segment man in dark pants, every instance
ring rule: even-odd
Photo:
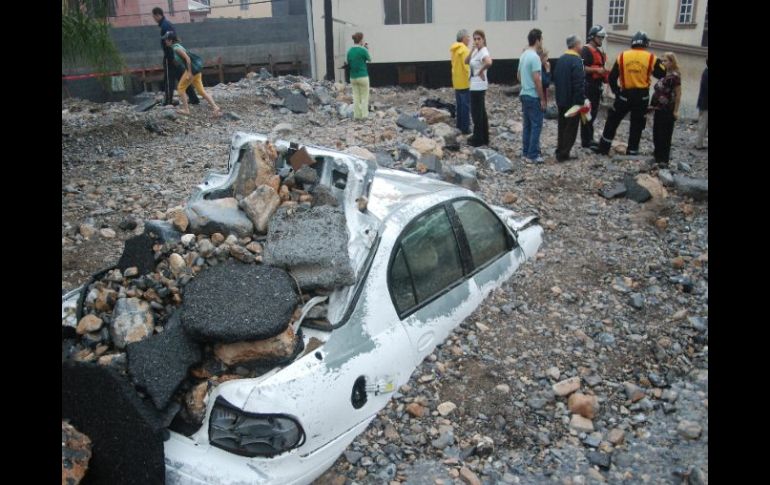
[[[640,139],[646,123],[646,113],[649,102],[650,75],[659,79],[665,76],[665,70],[660,59],[646,49],[649,45],[649,40],[646,33],[639,31],[632,36],[631,49],[625,51],[620,54],[609,75],[609,84],[616,98],[613,106],[609,111],[599,146],[591,149],[597,153],[607,155],[619,125],[626,114],[630,112],[630,129],[627,152],[628,155],[638,155]]]
[[[586,96],[591,104],[591,121],[580,124],[581,142],[582,148],[598,147],[598,143],[594,140],[594,126],[601,100],[603,84],[607,82],[609,71],[605,68],[606,54],[600,49],[607,34],[602,25],[595,25],[589,31],[586,44],[582,50],[582,56],[585,69],[585,86]]]
[[[582,41],[577,35],[571,35],[566,40],[568,50],[558,59],[553,78],[556,91],[556,102],[558,110],[558,137],[556,153],[556,160],[562,162],[570,159],[570,151],[576,140],[581,117],[577,114],[565,119],[565,113],[575,105],[583,105],[585,101],[585,76],[583,62],[580,54],[582,46]]]
[[[174,90],[183,71],[175,64],[173,50],[165,45],[164,41],[161,39],[161,46],[164,52],[164,58],[163,62],[164,72],[164,105],[170,105],[173,101]],[[167,32],[176,30],[171,22],[165,18],[163,10],[156,6],[152,11],[153,18],[159,24],[161,31],[161,38]],[[187,88],[186,93],[191,104],[199,104],[200,101],[192,85]]]

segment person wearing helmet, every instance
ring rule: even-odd
[[[581,51],[585,72],[585,86],[586,96],[591,104],[591,120],[580,125],[581,145],[585,148],[598,147],[598,143],[594,139],[594,123],[597,116],[601,98],[603,83],[607,82],[609,71],[605,68],[606,58],[606,53],[600,49],[607,34],[602,25],[596,25],[589,30],[586,43]]]
[[[618,57],[609,75],[608,83],[615,96],[615,101],[609,112],[598,147],[591,148],[596,153],[607,155],[619,124],[630,111],[630,125],[627,155],[638,155],[640,139],[646,123],[646,113],[650,98],[649,93],[651,75],[659,79],[665,77],[665,68],[660,59],[646,49],[650,46],[646,32],[639,31],[634,34],[631,43],[631,49],[622,52]]]

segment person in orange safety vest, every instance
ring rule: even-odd
[[[649,38],[645,32],[639,31],[634,34],[631,43],[631,49],[625,51],[620,54],[609,75],[609,85],[615,96],[614,105],[610,109],[598,147],[591,148],[594,152],[607,155],[619,125],[626,114],[630,112],[630,125],[627,155],[638,155],[640,139],[646,123],[646,114],[650,98],[649,92],[651,75],[658,79],[665,77],[665,69],[660,59],[646,49],[649,47]]]

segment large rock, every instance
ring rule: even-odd
[[[270,218],[281,203],[280,197],[273,187],[266,185],[261,185],[239,203],[240,206],[254,225],[256,232],[263,233],[267,232],[268,222]]]
[[[459,185],[475,191],[479,190],[480,188],[476,175],[476,167],[469,164],[460,165],[451,167],[451,172],[453,175],[453,182]]]
[[[607,199],[610,199],[623,196],[627,193],[627,189],[626,185],[622,182],[616,182],[610,185],[603,187],[599,190],[599,195]]]
[[[154,328],[154,319],[153,314],[148,303],[137,298],[119,298],[113,311],[112,320],[110,331],[113,343],[117,348],[122,349],[129,343],[137,342],[151,335]]]
[[[292,93],[285,97],[284,98],[284,106],[288,109],[294,113],[307,113],[309,109],[307,99],[303,94],[296,94]]]
[[[596,396],[586,395],[575,391],[568,399],[568,407],[571,412],[582,416],[589,419],[593,419],[598,411],[599,407]]]
[[[450,123],[452,118],[450,112],[445,110],[429,107],[420,107],[419,113],[421,117],[425,118],[426,122],[431,125],[439,123]]]
[[[354,284],[355,280],[352,266],[348,256],[348,234],[344,212],[342,208],[325,205],[310,208],[302,207],[292,208],[282,207],[278,209],[270,222],[264,257],[264,263],[288,269],[296,277],[302,289],[333,288]]]
[[[484,164],[489,168],[498,172],[509,173],[513,171],[513,163],[505,156],[491,149],[476,148],[473,152],[474,159]]]
[[[405,114],[401,114],[396,120],[396,124],[401,127],[406,129],[415,130],[424,133],[428,129],[428,125],[424,122],[413,116]]]
[[[238,342],[230,344],[217,344],[214,348],[214,352],[217,358],[228,366],[256,362],[263,364],[279,363],[292,357],[296,352],[297,346],[301,341],[295,334],[292,327],[288,326],[285,331],[276,336],[267,339]]]
[[[88,468],[88,464],[91,457],[91,440],[84,434],[79,432],[75,427],[62,420],[62,483],[69,485],[78,485],[85,475]]]
[[[392,168],[394,163],[393,158],[390,153],[386,152],[375,152],[376,163],[381,167],[388,168]]]
[[[683,195],[691,197],[696,200],[708,200],[708,179],[697,179],[680,175],[674,175],[673,178],[675,188]]]
[[[579,389],[581,385],[581,381],[580,377],[575,376],[561,381],[557,383],[552,386],[553,391],[556,395],[561,397],[566,396]]]
[[[429,153],[432,153],[439,157],[440,148],[435,140],[429,138],[423,137],[417,137],[412,144],[412,147],[416,150],[422,155]]]
[[[247,145],[240,159],[239,170],[233,185],[233,197],[246,197],[256,189],[260,185],[268,184],[271,177],[275,174],[274,161],[277,157],[277,153],[273,145],[269,143],[254,142]],[[275,129],[279,129],[278,125]]]
[[[189,368],[199,362],[202,356],[200,345],[193,340],[184,332],[179,317],[179,312],[175,312],[166,325],[164,331],[160,334],[136,343],[129,344],[127,348],[128,369],[134,382],[148,393],[158,410],[165,409],[178,387],[187,376]]]
[[[639,184],[633,176],[626,176],[623,182],[626,187],[626,192],[625,197],[629,199],[633,200],[639,203],[644,203],[652,198],[651,194],[646,188]]]
[[[640,174],[636,176],[636,182],[650,193],[653,201],[659,201],[666,198],[669,194],[659,179],[648,174]]]
[[[238,201],[234,197],[212,200],[199,200],[188,207],[187,211],[192,232],[199,234],[209,234],[220,233],[227,234],[234,233],[240,236],[247,236],[252,234],[254,228],[252,223],[244,212],[238,209]]]
[[[324,105],[329,105],[333,103],[334,99],[327,89],[322,86],[318,86],[314,88],[314,94],[319,104]]]
[[[570,428],[578,432],[592,432],[594,429],[593,424],[591,420],[583,417],[578,414],[573,414],[569,424]]]
[[[352,155],[363,159],[369,161],[376,162],[376,156],[371,152],[365,148],[357,146],[347,148],[346,152]]]
[[[438,123],[432,126],[434,135],[442,139],[445,147],[449,148],[453,148],[458,146],[457,138],[460,133],[460,130],[448,124],[444,123]]]
[[[293,279],[285,271],[271,266],[249,265],[230,260],[202,272],[185,287],[185,295],[181,316],[185,331],[196,339],[208,342],[229,343],[273,337],[286,329],[298,300]]]

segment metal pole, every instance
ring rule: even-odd
[[[308,28],[310,67],[311,79],[317,79],[317,73],[315,45],[315,40],[313,23],[314,19],[313,20],[312,0],[306,0],[306,6],[305,11],[307,18]]]
[[[324,17],[325,39],[326,65],[326,74],[325,79],[331,81],[335,81],[334,58],[333,33],[332,0],[324,0]]]
[[[586,35],[587,35],[593,25],[593,0],[587,0],[586,13]]]

